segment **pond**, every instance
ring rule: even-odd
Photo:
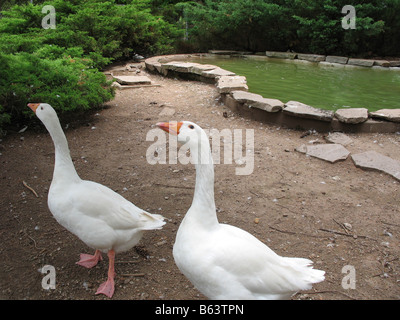
[[[370,111],[375,111],[381,109],[400,109],[400,71],[364,68],[322,66],[316,63],[305,63],[279,59],[258,60],[242,58],[201,58],[200,63],[212,64],[246,77],[250,92],[259,94],[266,98],[278,99],[285,103],[291,100],[299,101],[314,107],[331,110],[350,107],[355,108],[366,108]],[[199,62],[197,58],[194,62]]]

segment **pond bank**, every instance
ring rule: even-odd
[[[284,103],[276,99],[266,98],[249,92],[245,99],[235,99],[235,91],[243,91],[248,92],[248,88],[245,77],[240,77],[232,72],[213,65],[190,62],[184,61],[209,56],[216,56],[215,52],[210,53],[184,54],[152,57],[145,60],[146,68],[151,72],[155,72],[162,75],[202,81],[216,84],[222,100],[230,109],[246,117],[263,122],[276,124],[295,129],[314,129],[320,132],[336,131],[349,132],[374,132],[391,133],[400,131],[400,109],[384,109],[369,113],[367,109],[358,110],[339,109],[335,112],[319,109],[297,101],[289,101]],[[271,59],[269,56],[252,55],[241,53],[243,57],[257,59]],[[225,56],[239,56],[236,52],[218,51]],[[281,107],[271,108],[270,100]],[[396,67],[389,67],[396,71]]]

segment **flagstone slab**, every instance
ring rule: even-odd
[[[353,141],[350,137],[343,133],[339,132],[331,132],[333,133],[329,133],[328,136],[325,137],[325,140],[331,143],[340,144],[344,146],[346,146],[352,143],[353,143]]]
[[[394,177],[395,179],[400,180],[400,161],[391,158],[383,155],[374,151],[369,151],[361,153],[352,155],[352,159],[355,165],[363,169],[375,170],[383,172]]]
[[[349,59],[348,57],[336,56],[327,56],[325,60],[326,62],[331,63],[345,64],[347,63]]]
[[[228,93],[235,90],[242,90],[247,91],[248,89],[246,77],[242,76],[222,76],[218,79],[217,84],[217,89],[219,93]]]
[[[348,108],[346,109],[339,109],[335,112],[335,116],[340,122],[352,124],[356,124],[364,122],[368,120],[368,109],[364,108]]]
[[[163,69],[179,72],[186,73],[190,73],[193,67],[200,65],[197,63],[186,62],[178,61],[170,61],[172,62],[164,63],[162,66]]]
[[[151,79],[146,76],[114,76],[114,79],[116,79],[116,81],[122,85],[128,85],[147,84],[151,84]]]
[[[306,155],[312,156],[329,162],[334,163],[341,160],[346,160],[347,158],[350,153],[345,147],[340,144],[318,144],[316,145],[307,146],[306,149]]]
[[[207,70],[202,72],[201,75],[207,78],[215,78],[225,76],[235,76],[236,74],[230,71],[218,67],[216,68],[211,70]]]
[[[284,103],[277,99],[273,99],[265,98],[258,94],[253,93],[244,91],[232,91],[231,93],[233,98],[240,103],[244,103],[251,107],[263,110],[269,112],[278,112],[282,110]]]
[[[297,101],[290,101],[285,104],[285,108],[283,109],[283,113],[284,112],[291,115],[291,116],[295,116],[303,118],[315,119],[323,121],[330,122],[331,121],[333,117],[333,111],[319,109],[302,103]]]
[[[379,110],[374,112],[370,112],[370,116],[374,118],[378,118],[383,119],[388,121],[399,122],[400,122],[400,109],[381,109]]]

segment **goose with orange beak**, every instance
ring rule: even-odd
[[[280,256],[263,243],[246,231],[231,225],[218,223],[214,197],[214,170],[209,142],[206,134],[202,128],[193,122],[183,121],[181,122],[165,122],[157,123],[158,127],[171,134],[176,135],[179,142],[187,143],[196,168],[196,176],[195,189],[192,203],[181,223],[178,230],[173,248],[174,259],[179,269],[192,283],[200,292],[210,299],[229,300],[260,299],[288,299],[298,291],[310,289],[313,284],[324,280],[324,271],[313,269],[312,262],[308,259]]]
[[[53,141],[55,148],[55,162],[53,176],[48,195],[48,206],[55,219],[64,227],[79,238],[88,246],[96,250],[94,255],[82,254],[77,264],[87,268],[92,268],[102,259],[101,252],[107,253],[109,259],[108,280],[100,285],[96,293],[112,297],[114,293],[114,281],[115,273],[114,262],[116,253],[127,251],[137,244],[146,230],[160,229],[165,223],[162,215],[152,214],[139,208],[112,190],[105,186],[95,182],[83,180],[78,176],[71,158],[67,140],[55,111],[49,104],[41,103],[30,103],[29,106],[46,127]]]

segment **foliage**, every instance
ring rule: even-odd
[[[209,0],[202,1],[184,1],[176,5],[177,10],[181,10],[181,14],[189,25],[189,41],[195,50],[222,49],[235,49],[253,51],[278,50],[282,51],[291,50],[304,53],[337,54],[356,56],[380,55],[385,56],[398,55],[399,32],[400,23],[396,14],[400,9],[400,0],[356,0],[350,3],[346,0]],[[344,6],[349,4],[354,5],[356,12],[356,29],[343,29],[341,23],[344,16],[341,11]]]
[[[131,58],[136,52],[142,55],[169,53],[173,51],[175,39],[179,38],[181,34],[178,28],[151,12],[150,2],[146,0],[119,1],[115,0],[89,0],[85,1],[71,0],[59,0],[43,1],[39,4],[12,0],[2,4],[2,8],[10,8],[1,12],[0,22],[0,129],[8,121],[20,121],[33,114],[25,111],[27,102],[48,102],[61,112],[89,109],[100,105],[114,97],[111,85],[100,71],[111,62]],[[43,5],[52,5],[56,11],[56,29],[43,29],[42,20],[47,13],[42,13]]]
[[[88,62],[84,59],[73,59],[69,57],[54,60],[42,59],[35,55],[22,52],[17,54],[0,54],[0,62],[2,66],[2,75],[0,78],[0,105],[4,107],[10,118],[17,120],[22,117],[26,116],[30,117],[33,114],[26,108],[27,102],[46,102],[52,105],[55,109],[61,113],[68,111],[83,110],[99,106],[113,97],[113,91],[103,74],[88,66]]]

